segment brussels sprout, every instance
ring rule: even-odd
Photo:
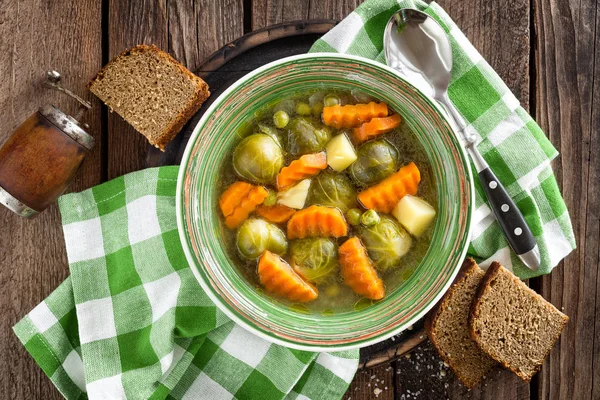
[[[367,250],[369,256],[379,269],[384,270],[398,266],[401,258],[407,253],[412,244],[412,238],[395,220],[385,215],[380,215],[380,222],[374,225],[368,227],[361,225],[357,227],[358,233]]]
[[[356,184],[362,186],[369,186],[387,177],[395,172],[398,167],[398,152],[395,147],[385,140],[379,140],[366,143],[358,149],[357,155],[357,159],[349,168],[349,172],[351,177]]]
[[[287,241],[285,235],[282,230],[275,225],[267,222],[261,219],[251,218],[244,222],[239,229],[236,237],[238,250],[241,256],[246,259],[257,259],[266,250],[279,255],[286,253],[287,249]]]
[[[328,171],[323,171],[317,177],[313,179],[309,193],[308,202],[309,205],[317,205],[337,207],[344,213],[350,209],[357,206],[357,202],[356,198],[357,194],[354,186],[350,180],[344,175]]]
[[[301,117],[296,117],[290,121],[287,127],[288,129],[288,149],[291,154],[296,156],[311,153],[319,152],[324,150],[327,143],[330,139],[331,135],[328,127],[316,123],[309,118]]]
[[[273,107],[272,112],[285,111],[288,115],[292,115],[294,113],[295,109],[295,101],[292,99],[287,99],[283,100],[278,103]]]
[[[325,92],[317,91],[309,96],[308,101],[309,105],[312,107],[320,103],[322,104],[325,96]]]
[[[338,265],[337,254],[337,244],[333,240],[326,238],[307,238],[290,242],[290,256],[293,264],[294,270],[307,280],[313,282],[317,282],[321,281],[330,275]]]
[[[368,103],[373,101],[377,102],[378,100],[371,96],[363,92],[356,89],[352,89],[351,92],[352,97],[359,103]]]
[[[233,167],[237,174],[243,178],[259,183],[264,184],[273,183],[284,163],[284,156],[282,148],[269,136],[265,134],[253,134],[241,141],[235,149],[233,155]]]
[[[264,123],[258,123],[257,126],[257,130],[253,133],[256,133],[261,134],[259,133],[265,134],[271,137],[279,146],[283,148],[283,144],[280,132],[275,128]]]

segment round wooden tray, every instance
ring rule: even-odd
[[[245,74],[267,63],[289,56],[306,53],[317,39],[336,25],[339,21],[331,20],[312,20],[283,23],[249,33],[224,46],[205,60],[195,73],[208,83],[211,91],[211,96],[171,143],[166,148],[164,154],[152,146],[148,147],[146,166],[151,167],[179,164],[188,141],[195,126],[210,104],[227,88]],[[361,349],[359,368],[369,368],[387,363],[408,352],[426,339],[422,321],[413,326],[413,328],[377,344]]]

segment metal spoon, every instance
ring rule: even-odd
[[[412,9],[401,9],[390,18],[384,33],[384,45],[387,64],[396,69],[407,68],[422,75],[431,85],[434,91],[434,99],[441,103],[455,122],[466,143],[466,147],[474,163],[488,201],[511,247],[527,267],[536,271],[540,264],[540,253],[535,239],[523,216],[501,183],[492,171],[475,146],[476,136],[467,132],[464,120],[449,98],[447,92],[451,77],[452,65],[452,50],[449,39],[444,30],[432,17],[420,11]]]

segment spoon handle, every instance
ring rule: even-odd
[[[444,105],[450,115],[454,120],[465,140],[478,175],[491,208],[510,246],[528,268],[535,270],[539,268],[541,260],[539,250],[535,238],[524,217],[500,181],[492,171],[475,146],[475,137],[467,135],[465,122],[448,97],[447,92],[436,94],[435,98]]]
[[[502,184],[490,168],[486,165],[485,169],[479,170],[478,175],[491,208],[512,249],[531,270],[538,270],[540,263],[540,256],[538,247],[535,238],[524,217]]]

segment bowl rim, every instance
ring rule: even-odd
[[[428,94],[422,91],[395,70],[385,64],[364,57],[339,53],[318,52],[291,56],[279,59],[264,65],[248,73],[237,80],[214,100],[195,126],[190,137],[183,154],[178,175],[176,191],[176,214],[178,233],[182,247],[190,268],[197,281],[210,299],[227,317],[248,331],[270,342],[292,349],[315,352],[342,351],[366,347],[383,341],[405,330],[426,315],[439,301],[445,294],[456,278],[468,249],[470,240],[466,240],[458,262],[448,280],[439,292],[425,307],[410,318],[404,323],[384,333],[362,341],[340,345],[311,345],[284,340],[274,335],[270,335],[254,327],[224,304],[222,298],[216,294],[211,285],[204,281],[196,267],[196,260],[189,246],[185,233],[183,202],[183,194],[185,186],[186,170],[184,166],[188,164],[191,151],[202,128],[218,106],[221,99],[227,96],[241,85],[252,79],[263,71],[288,62],[310,58],[337,58],[347,61],[355,61],[372,65],[377,68],[381,68],[394,75],[418,92],[438,111],[443,121],[447,123],[451,130],[457,137],[459,153],[465,164],[470,165],[468,154],[455,128],[440,105]],[[468,181],[471,193],[466,225],[468,229],[465,234],[469,237],[472,227],[472,221],[475,204],[475,193],[473,177],[471,168],[466,168]]]

